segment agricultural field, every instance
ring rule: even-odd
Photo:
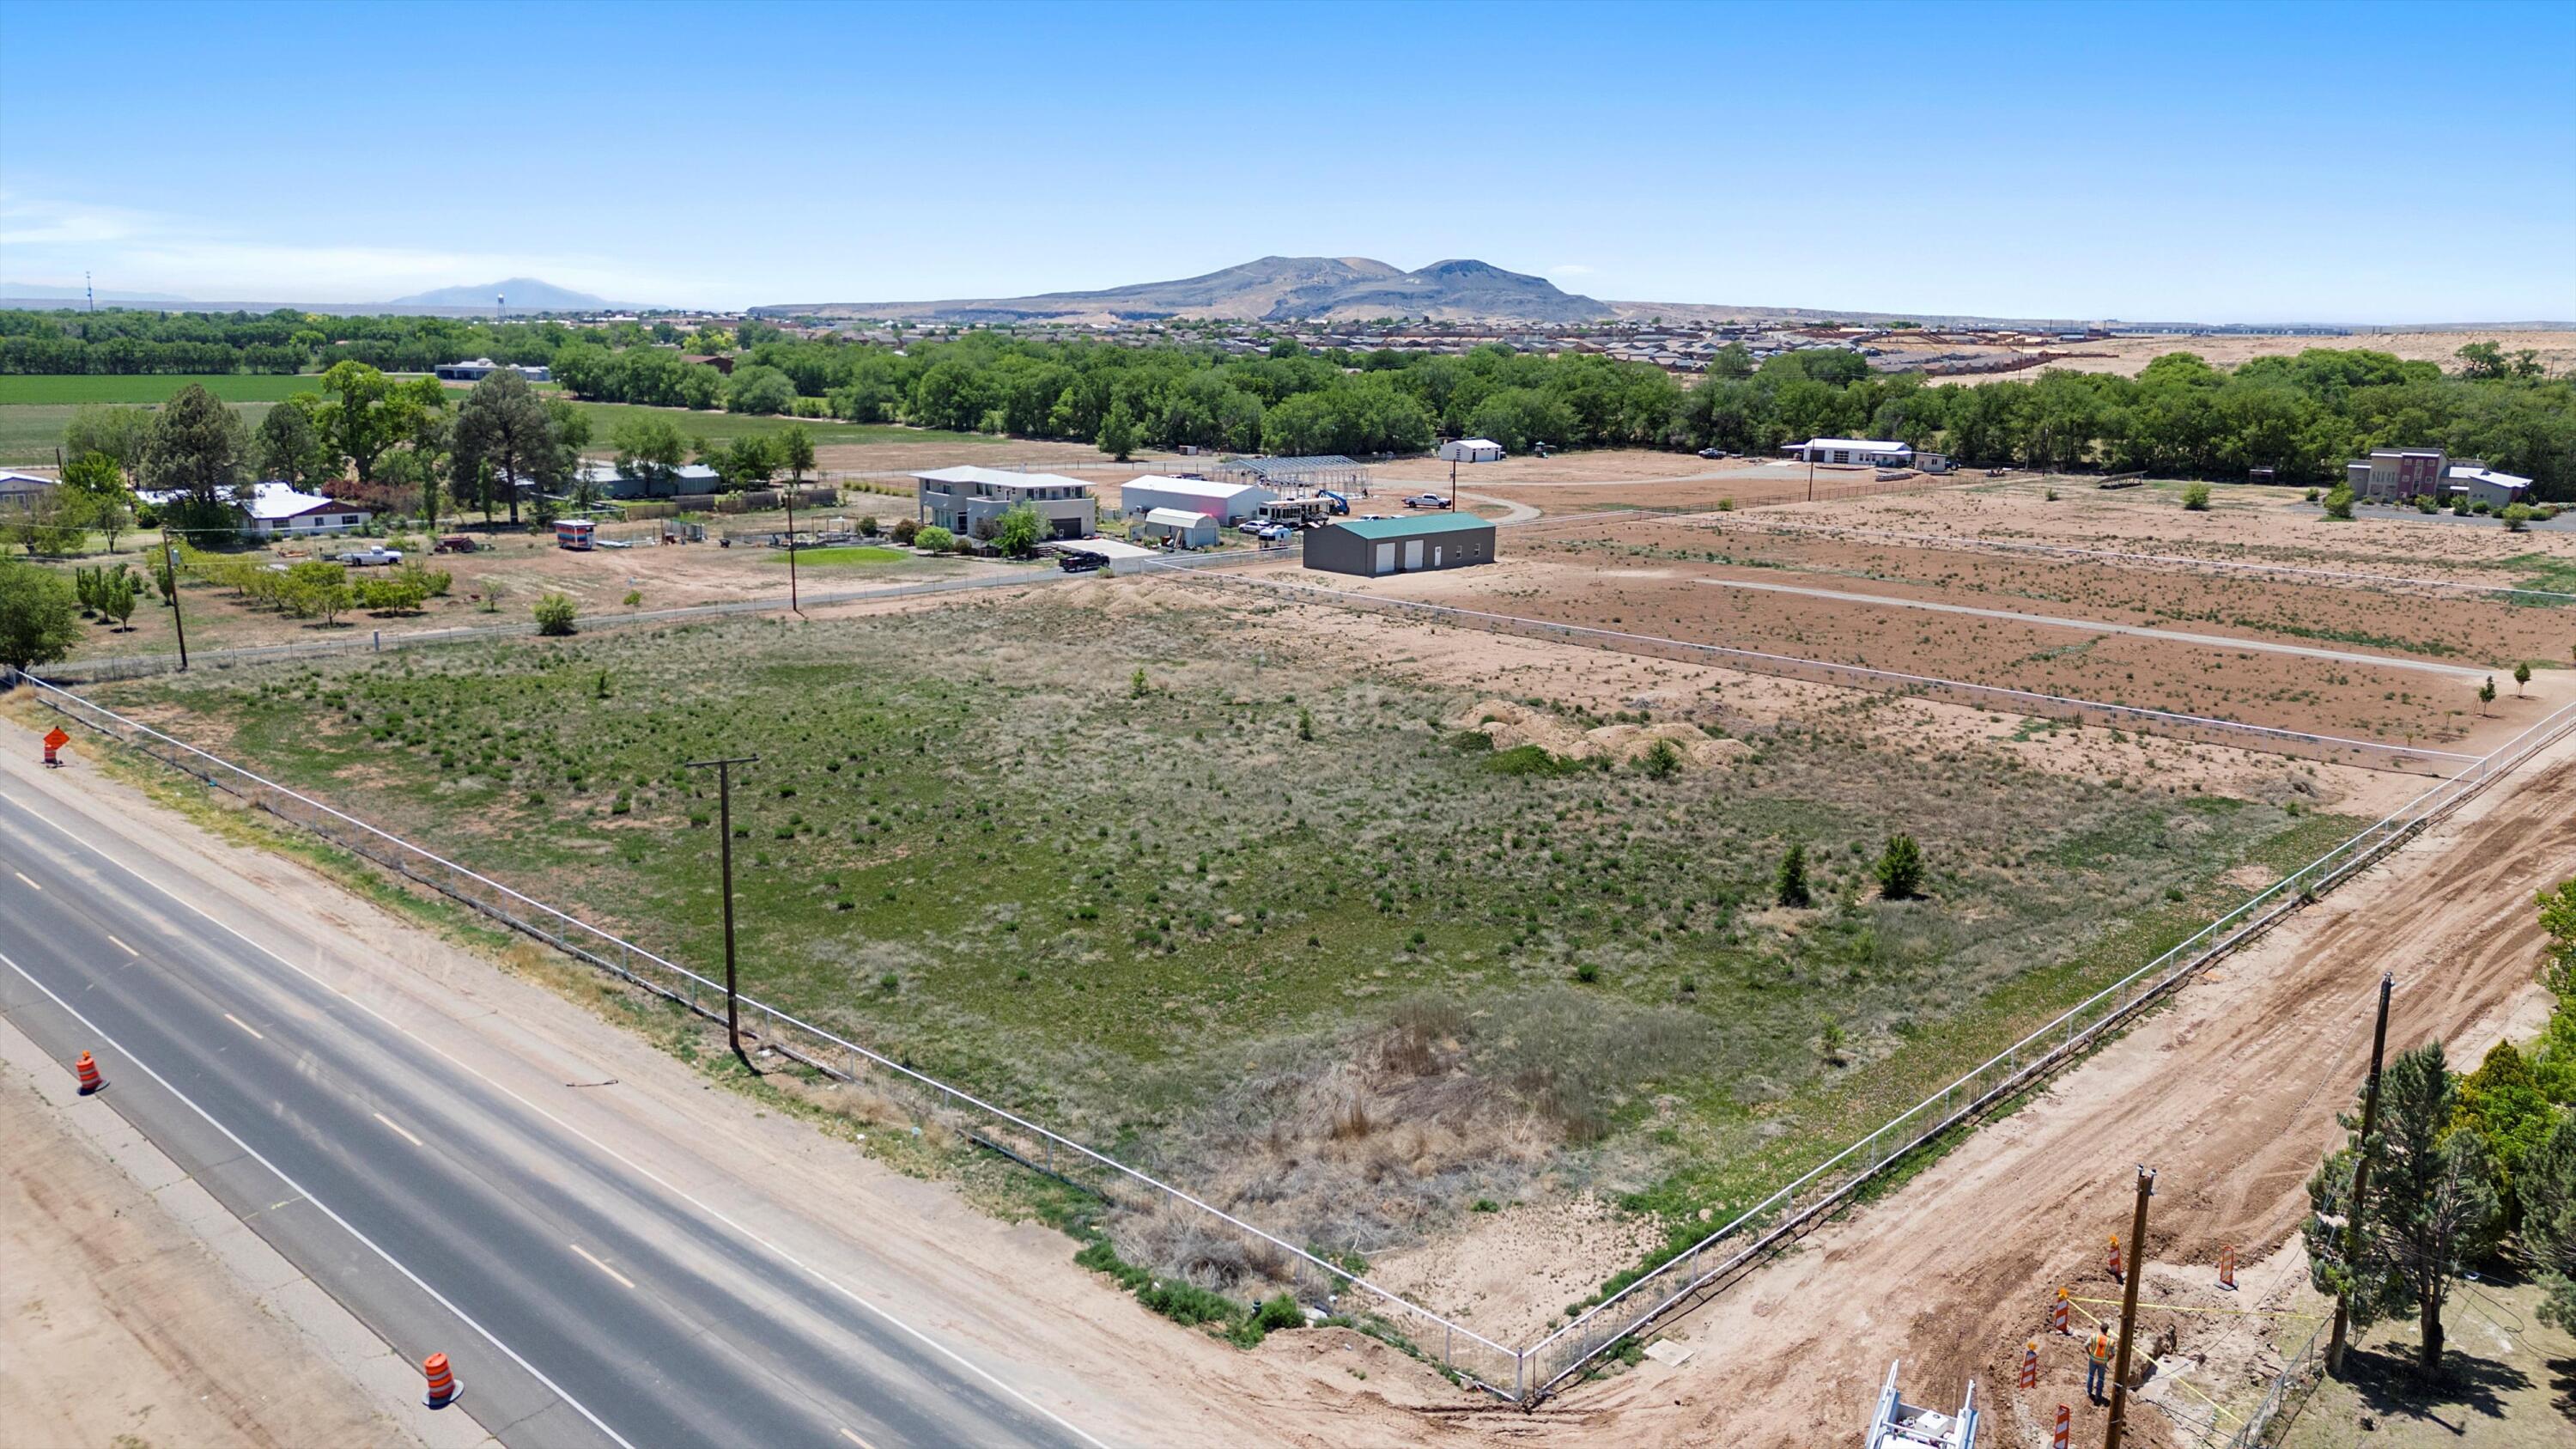
[[[702,967],[720,960],[712,781],[682,762],[724,752],[763,756],[736,777],[734,844],[746,989],[917,1065],[1038,1112],[1310,1244],[1394,1258],[1508,1213],[1593,1222],[1595,1193],[1625,1206],[1601,1272],[1760,1193],[2356,828],[2314,764],[2270,759],[2236,777],[2043,768],[2054,727],[1935,739],[1882,729],[1916,703],[1823,689],[1780,711],[1736,683],[1577,649],[1279,606],[1165,580],[1102,580],[1002,597],[342,659],[105,686],[98,695]],[[1182,1223],[1144,1217],[1111,1225],[1125,1253],[1241,1294],[1264,1267]],[[1897,833],[1921,840],[1922,898],[1883,899],[1872,866]],[[1564,1301],[1476,1304],[1477,1324],[1507,1335],[1554,1319]],[[1806,853],[1809,905],[1779,905],[1776,874],[1790,846]]]
[[[101,404],[158,405],[188,385],[202,385],[218,399],[229,402],[279,402],[301,392],[319,392],[319,374],[234,374],[190,375],[160,374],[110,375],[0,375],[0,406]]]

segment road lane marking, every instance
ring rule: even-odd
[[[140,953],[117,937],[109,933],[106,938],[113,944],[123,950],[130,956],[139,957]]]
[[[1086,1444],[1108,1449],[1107,1443],[993,1372],[831,1275],[793,1254],[665,1178],[420,1035],[417,1031],[226,921],[22,801],[8,799],[6,803],[160,895],[316,985],[341,996],[397,1034],[411,1040],[427,1052],[520,1105],[525,1110],[585,1144],[779,1260],[851,1302],[953,1364],[1015,1400]],[[411,1271],[316,1199],[316,1206],[473,1328],[625,1449],[635,1447],[488,1330],[473,1321]],[[0,959],[69,1011],[68,1005],[1,953]],[[212,1116],[190,1101],[189,1105],[231,1137]],[[274,1172],[279,1170],[252,1151],[251,1155]],[[249,1153],[248,1144],[232,1138]],[[304,1190],[289,1178],[288,1185]]]
[[[381,1123],[409,1141],[416,1147],[426,1146],[422,1140],[380,1112],[371,1113]]]
[[[588,1421],[621,1449],[635,1449],[634,1445],[515,1350],[296,1181],[189,1096],[2,951],[0,961],[89,1030],[122,1060],[133,1064],[240,1149],[331,1220]],[[142,875],[97,851],[141,880]],[[175,893],[161,891],[176,901]]]
[[[43,888],[23,873],[13,870],[12,874],[23,883],[30,888],[41,892]]]
[[[636,1285],[632,1281],[576,1243],[566,1245],[602,1272],[630,1290],[634,1290]]]
[[[875,1449],[872,1445],[865,1439],[845,1426],[837,1426],[841,1435],[864,1449]]]
[[[231,1013],[223,1011],[222,1015],[236,1026],[256,1039],[265,1040],[264,1035]]]

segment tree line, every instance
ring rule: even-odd
[[[297,373],[351,360],[394,372],[426,372],[445,364],[480,357],[521,365],[543,365],[578,337],[622,348],[660,344],[700,353],[727,351],[777,337],[778,329],[753,319],[733,328],[689,331],[669,321],[636,321],[582,329],[553,321],[500,322],[433,316],[330,316],[283,308],[264,313],[174,313],[116,308],[93,311],[68,309],[0,311],[0,373],[70,375]]]

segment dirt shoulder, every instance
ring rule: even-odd
[[[30,1445],[294,1446],[320,1444],[419,1445],[421,1441],[374,1407],[366,1391],[325,1355],[91,1136],[70,1124],[68,1092],[42,1093],[14,1051],[0,1075],[0,1261],[6,1261],[9,1289],[0,1308],[0,1417],[11,1443]],[[103,1103],[81,1103],[117,1127]]]

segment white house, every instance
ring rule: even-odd
[[[57,486],[57,480],[21,472],[0,470],[0,507],[29,507],[50,494]]]
[[[2530,479],[2493,470],[2475,462],[2451,465],[2446,472],[2446,492],[2466,494],[2471,503],[2484,503],[2493,509],[2500,509],[2514,502],[2524,501],[2531,484]]]
[[[512,368],[514,365],[497,363],[488,357],[436,366],[434,376],[443,381],[478,381],[494,372]],[[552,381],[550,368],[543,365],[516,365],[515,369],[530,382],[548,382]]]
[[[254,484],[246,501],[236,501],[232,506],[242,530],[257,537],[286,537],[345,533],[363,527],[373,515],[369,510],[320,495],[304,493],[285,481],[267,481]],[[185,495],[177,490],[151,490],[137,493],[140,500],[161,507]]]
[[[1202,513],[1214,519],[1221,526],[1229,526],[1258,514],[1262,504],[1275,501],[1277,495],[1270,489],[1252,483],[1228,483],[1145,474],[1121,486],[1121,505],[1131,517],[1141,517],[1158,508]]]
[[[1215,520],[1207,514],[1192,510],[1156,508],[1147,512],[1133,530],[1137,537],[1172,538],[1179,547],[1196,548],[1213,546],[1218,540],[1218,528]]]
[[[1096,533],[1096,506],[1088,482],[1049,473],[1006,471],[970,465],[913,473],[917,487],[917,521],[923,526],[937,526],[979,537],[988,536],[994,521],[1011,507],[1027,503],[1040,517],[1047,536],[1056,539],[1084,538]]]
[[[1900,441],[1818,437],[1801,444],[1790,444],[1783,450],[1787,456],[1816,464],[1903,467],[1913,465],[1912,447]]]
[[[1483,438],[1462,438],[1440,444],[1437,456],[1442,461],[1477,463],[1500,461],[1506,452],[1499,443]]]

